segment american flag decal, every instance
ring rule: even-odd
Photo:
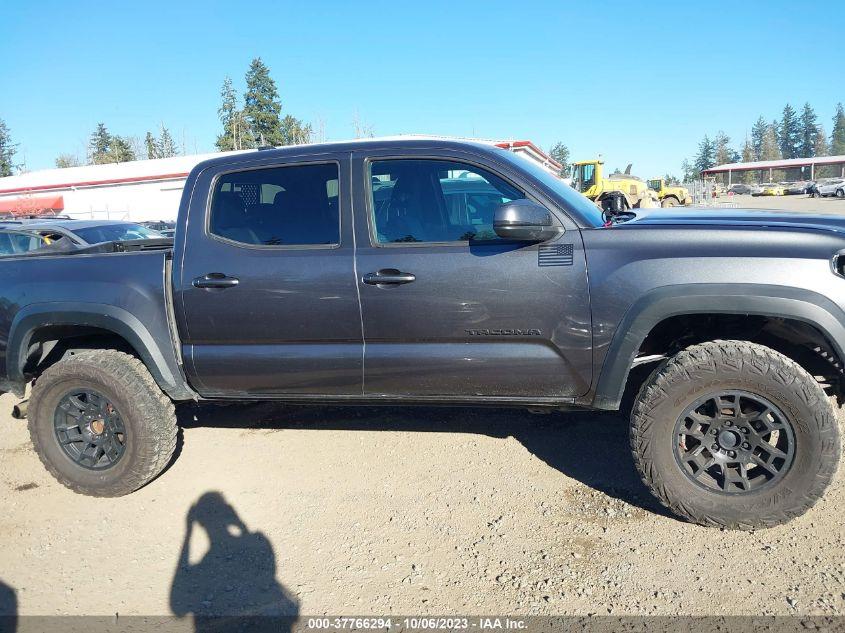
[[[540,244],[538,252],[538,266],[571,266],[573,263],[573,244],[547,245]]]

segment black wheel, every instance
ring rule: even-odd
[[[168,463],[175,449],[177,429],[173,404],[161,391],[141,362],[128,354],[110,350],[95,350],[70,356],[49,367],[37,380],[31,394],[28,416],[30,434],[36,452],[48,471],[61,483],[75,492],[93,496],[121,496],[137,490],[158,475]]]
[[[718,341],[692,346],[655,370],[640,390],[631,416],[631,444],[635,462],[643,481],[666,507],[691,521],[704,525],[743,529],[776,526],[804,513],[819,499],[835,475],[841,450],[837,419],[832,406],[820,385],[797,363],[770,348],[742,341]]]

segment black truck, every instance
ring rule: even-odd
[[[72,250],[6,256],[0,262],[0,389],[29,398],[26,413],[35,451],[57,480],[82,495],[115,496],[131,493],[158,475],[172,457],[178,432],[173,403],[192,400],[273,400],[301,403],[391,403],[515,406],[536,409],[623,410],[630,414],[631,449],[643,481],[670,510],[694,522],[735,529],[778,525],[810,509],[835,475],[841,450],[837,410],[843,395],[845,332],[845,218],[755,211],[647,210],[607,219],[595,205],[545,170],[509,152],[485,144],[442,140],[406,139],[311,145],[225,155],[197,165],[186,181],[174,239],[100,244]]]

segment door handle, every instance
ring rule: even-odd
[[[197,288],[228,288],[238,285],[239,279],[227,276],[222,273],[209,273],[205,275],[194,279],[192,285]]]
[[[362,279],[363,283],[371,285],[399,285],[413,282],[416,278],[414,274],[404,272],[394,269],[384,269],[377,272],[364,275]]]

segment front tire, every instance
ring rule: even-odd
[[[28,424],[35,451],[46,468],[59,482],[75,492],[89,496],[114,497],[128,494],[140,488],[157,476],[170,461],[176,446],[177,428],[173,403],[163,394],[143,364],[133,356],[113,350],[92,350],[69,356],[50,367],[37,379],[30,398]]]
[[[669,510],[698,524],[736,529],[750,529],[776,526],[804,513],[820,498],[836,473],[841,449],[838,424],[834,410],[820,385],[797,363],[768,347],[741,341],[716,341],[690,347],[656,369],[640,390],[632,412],[630,437],[634,460],[643,481]]]
[[[835,194],[837,198],[841,198],[839,199],[845,198],[845,190],[841,189],[837,189]]]
[[[661,202],[661,207],[673,207],[678,205],[678,200],[673,197],[665,197]]]

